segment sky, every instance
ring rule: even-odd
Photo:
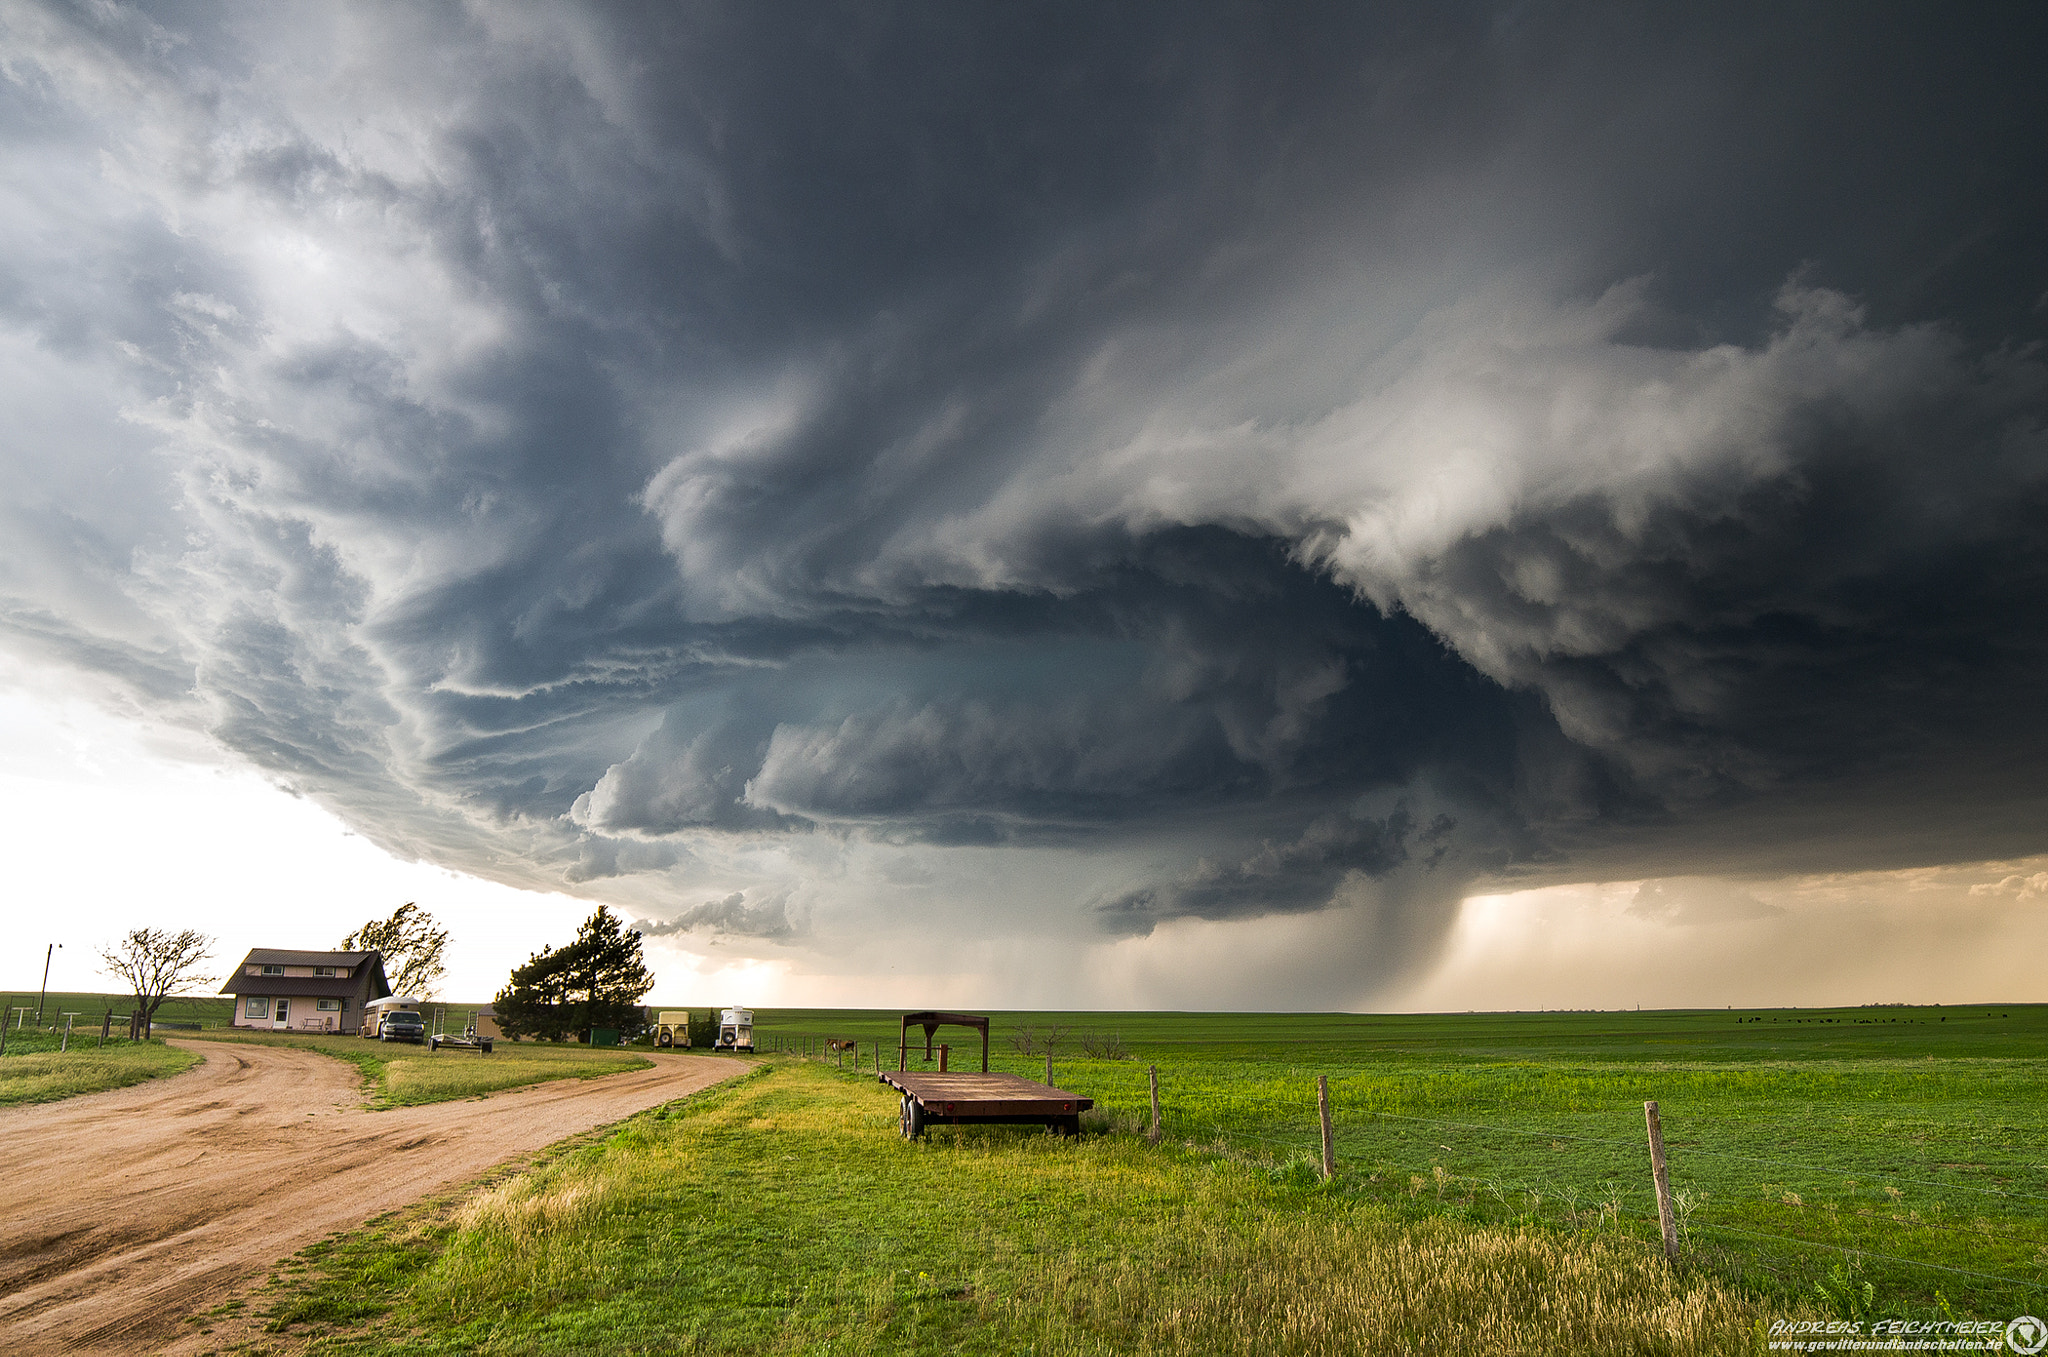
[[[94,950],[133,926],[200,928],[225,966],[251,946],[319,948],[412,898],[451,927],[449,994],[486,998],[516,963],[605,903],[644,932],[659,1002],[1002,1008],[1484,1009],[2048,999],[2048,143],[2039,134],[2039,6],[1717,7],[1710,13],[1575,4],[1161,5],[0,4],[0,823],[8,936],[0,985],[31,989],[54,942],[53,987],[99,989]]]

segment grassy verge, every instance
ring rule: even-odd
[[[1982,1318],[2045,1313],[2048,1286],[2048,1006],[1977,1005],[1934,1008],[1434,1015],[996,1014],[992,1067],[1042,1078],[1044,1037],[1056,1030],[1055,1080],[1094,1098],[1114,1125],[1149,1118],[1148,1066],[1157,1065],[1167,1133],[1227,1155],[1305,1175],[1319,1152],[1315,1078],[1328,1076],[1344,1191],[1418,1221],[1440,1215],[1490,1225],[1579,1231],[1590,1222],[1655,1235],[1642,1103],[1658,1100],[1688,1254],[1746,1293],[1780,1304],[1870,1289],[1875,1307],[1907,1317],[1955,1311]],[[757,1016],[756,1037],[769,1045],[828,1035],[880,1040],[893,1066],[899,1025],[891,1015],[843,1011]],[[954,1066],[979,1061],[979,1038],[942,1028],[955,1045]],[[1134,1059],[1108,1061],[1081,1054],[1113,1034]],[[1029,1056],[1016,1048],[1030,1031],[1040,1046]]]
[[[103,1014],[113,1014],[116,1028],[125,1028],[126,1018],[135,1007],[132,995],[121,993],[53,991],[43,996],[33,993],[0,996],[0,1002],[10,1006],[26,1004],[32,1011],[41,998],[45,1023],[60,1024],[64,1012],[76,1013],[79,1027],[91,1026],[96,1032]],[[198,1024],[206,1027],[225,1025],[233,1019],[235,1001],[230,995],[173,995],[163,1002],[155,1015],[159,1023]]]
[[[0,1056],[0,1106],[51,1102],[85,1094],[106,1091],[181,1072],[199,1061],[195,1055],[165,1046],[161,1041],[132,1042],[122,1038],[110,1038],[103,1049],[97,1049],[97,1032],[85,1037],[75,1033],[68,1051],[58,1052],[59,1038],[51,1033],[9,1032],[4,1056]]]
[[[375,1353],[1180,1353],[1467,1352],[1714,1353],[1749,1349],[1767,1314],[1708,1276],[1668,1270],[1652,1250],[1622,1231],[1491,1228],[1445,1217],[1408,1223],[1380,1205],[1232,1159],[1116,1133],[1069,1141],[999,1129],[939,1131],[917,1145],[898,1138],[894,1096],[873,1082],[794,1062],[775,1062],[749,1078],[630,1121],[600,1140],[441,1209],[343,1243],[313,1260],[275,1311],[279,1327],[314,1336],[313,1351]]]
[[[629,1051],[526,1043],[498,1047],[488,1056],[466,1051],[432,1052],[423,1047],[369,1041],[354,1037],[222,1031],[207,1031],[193,1039],[309,1049],[354,1064],[363,1072],[373,1106],[381,1108],[418,1105],[469,1097],[564,1078],[588,1079],[650,1066],[650,1061]]]

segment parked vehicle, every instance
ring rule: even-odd
[[[392,1040],[424,1043],[428,1036],[425,1017],[419,1010],[420,999],[410,996],[391,996],[366,1005],[364,1022],[359,1034],[367,1039]]]
[[[657,1048],[688,1048],[692,1045],[689,1033],[689,1013],[685,1011],[660,1011],[653,1030],[654,1044]]]
[[[479,1035],[473,1021],[462,1034],[442,1033],[428,1037],[427,1042],[431,1051],[438,1051],[444,1048],[459,1050],[475,1050],[484,1055],[491,1054],[494,1038]]]
[[[426,1023],[422,1015],[415,1010],[393,1010],[382,1015],[379,1024],[378,1039],[386,1042],[395,1041],[419,1044],[427,1041]]]
[[[751,1010],[735,1007],[724,1010],[721,1015],[718,1035],[713,1049],[719,1051],[754,1052],[753,1015]]]

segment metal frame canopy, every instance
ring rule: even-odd
[[[930,1011],[904,1014],[899,1039],[899,1072],[907,1069],[907,1035],[909,1027],[916,1025],[923,1028],[925,1035],[925,1059],[930,1060],[932,1053],[932,1040],[937,1028],[943,1025],[957,1025],[979,1030],[982,1040],[981,1073],[988,1073],[989,1036],[990,1020],[983,1016]]]

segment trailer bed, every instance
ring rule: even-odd
[[[1078,1133],[1079,1114],[1095,1106],[1092,1099],[1039,1082],[1006,1073],[883,1071],[877,1080],[896,1088],[902,1096],[901,1128],[906,1138],[917,1138],[929,1124],[1041,1124],[1062,1135]]]

